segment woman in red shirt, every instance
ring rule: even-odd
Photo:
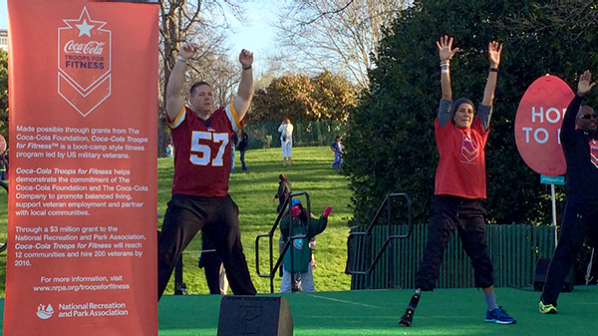
[[[450,74],[450,60],[460,49],[452,49],[453,38],[444,35],[437,43],[440,60],[442,96],[435,125],[436,142],[440,157],[435,179],[435,194],[432,204],[428,240],[416,277],[416,291],[406,312],[399,323],[405,326],[410,326],[421,291],[432,291],[439,276],[439,270],[448,241],[457,227],[464,248],[471,259],[474,270],[475,286],[483,289],[488,308],[486,315],[486,322],[505,324],[512,324],[517,322],[496,304],[493,283],[493,267],[488,250],[484,217],[486,213],[481,201],[486,198],[485,145],[488,138],[490,120],[502,47],[498,42],[492,41],[488,47],[490,67],[483,99],[476,112],[470,99],[462,98],[453,103]]]

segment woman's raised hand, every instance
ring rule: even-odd
[[[489,56],[490,64],[491,68],[497,68],[500,63],[501,54],[502,50],[502,45],[495,41],[493,41],[489,43],[488,51],[489,49]]]
[[[436,42],[439,52],[440,61],[447,61],[451,59],[459,50],[459,48],[452,49],[453,38],[446,35],[442,37],[441,37],[439,41]]]

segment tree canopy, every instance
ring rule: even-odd
[[[252,111],[247,116],[247,123],[259,123],[272,120],[280,121],[284,118],[300,121],[319,121],[334,120],[345,121],[348,117],[348,108],[356,106],[356,91],[352,84],[347,80],[340,76],[324,71],[316,76],[310,77],[303,75],[287,75],[273,79],[266,88],[256,90],[252,103]]]
[[[504,44],[490,134],[486,152],[489,221],[495,223],[551,223],[549,186],[539,184],[539,176],[526,166],[518,153],[514,136],[515,115],[521,98],[529,85],[537,78],[546,74],[557,75],[573,86],[582,72],[587,69],[598,70],[598,54],[594,43],[598,36],[598,2],[573,0],[550,1],[528,0],[515,1],[455,0],[420,0],[401,13],[385,31],[379,49],[379,56],[370,75],[371,84],[357,108],[349,115],[349,133],[345,140],[345,172],[349,177],[354,196],[355,214],[360,218],[370,218],[386,194],[395,191],[408,192],[414,200],[414,215],[417,222],[427,222],[429,206],[434,192],[434,176],[438,161],[433,124],[441,95],[438,51],[435,42],[444,34],[455,37],[454,46],[462,49],[451,61],[451,73],[454,98],[468,97],[476,103],[481,101],[489,66],[487,55],[488,43],[494,39]],[[594,93],[584,102],[592,106],[596,98]]]

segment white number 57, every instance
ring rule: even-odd
[[[190,161],[196,165],[206,166],[211,163],[214,166],[223,166],[223,156],[227,145],[229,141],[229,137],[228,133],[215,133],[199,131],[193,131],[192,136],[191,152]],[[212,160],[211,155],[211,150],[210,146],[199,144],[209,142],[221,143],[216,157]]]

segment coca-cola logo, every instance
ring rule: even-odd
[[[112,31],[103,28],[108,23],[92,19],[86,7],[83,7],[79,19],[63,19],[66,26],[58,29],[59,35],[59,44],[58,55],[59,59],[58,84],[58,93],[76,110],[85,117],[111,95],[111,86],[112,80],[111,69],[112,61],[111,51]]]
[[[104,42],[92,41],[85,43],[77,43],[72,39],[65,44],[64,49],[65,54],[75,54],[98,55],[102,55],[103,51],[102,47],[105,43]]]

